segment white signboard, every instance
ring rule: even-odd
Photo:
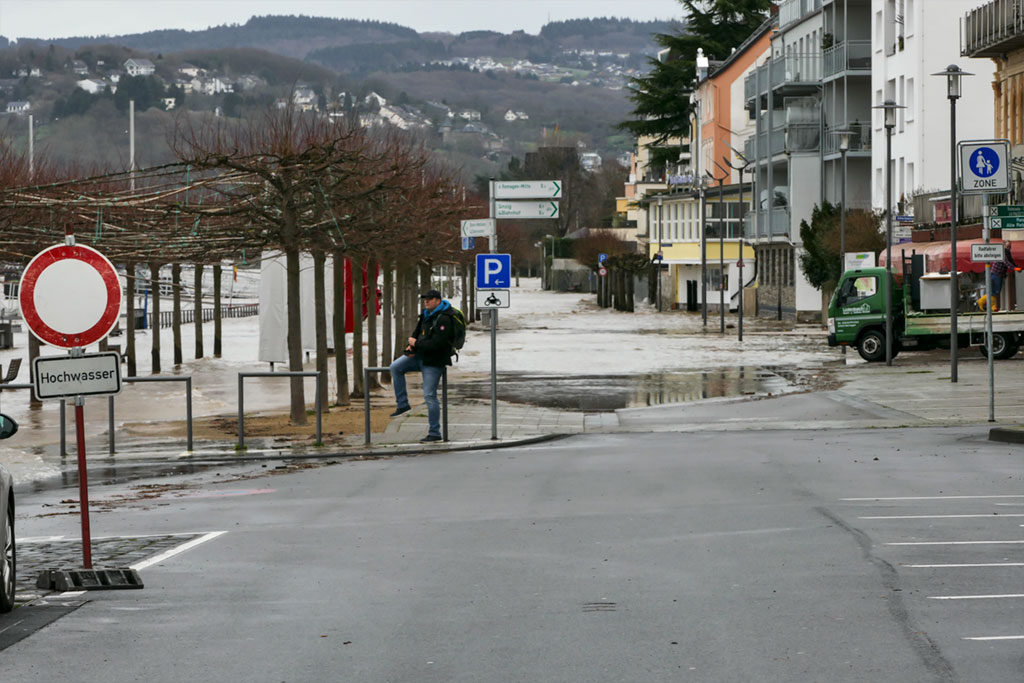
[[[960,154],[961,185],[963,194],[1005,193],[1010,189],[1010,167],[1009,142],[1004,140],[962,141],[959,146]]]
[[[1001,262],[1004,258],[1004,245],[1001,243],[975,243],[971,245],[971,261],[976,263],[995,262]]]
[[[562,182],[557,180],[534,180],[530,181],[495,181],[495,199],[534,199],[541,198],[556,199],[562,197]]]
[[[510,308],[510,290],[492,289],[494,290],[476,290],[476,308],[483,309]]]
[[[851,270],[865,268],[876,267],[874,252],[849,252],[844,255],[845,270]]]
[[[481,219],[465,220],[461,221],[461,237],[489,237],[495,234],[495,221],[492,217],[485,219]]]
[[[495,218],[539,219],[559,218],[559,203],[552,201],[495,201]]]
[[[33,362],[33,379],[36,395],[41,399],[58,399],[89,395],[109,395],[121,393],[120,355],[114,351],[76,356],[59,356],[37,357]]]

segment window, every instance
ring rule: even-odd
[[[841,287],[839,295],[837,299],[837,305],[844,307],[856,304],[874,295],[878,290],[878,284],[876,276],[861,276],[854,278],[850,278],[845,281]]]
[[[906,79],[906,87],[904,93],[904,98],[903,103],[906,107],[904,111],[906,121],[909,122],[913,121],[915,116],[914,107],[915,98],[914,87],[914,80],[912,77]]]
[[[709,289],[717,291],[724,289],[728,290],[728,274],[723,278],[722,270],[719,268],[718,264],[709,264],[708,267]]]
[[[897,90],[899,99],[896,104],[906,101],[905,88],[905,79],[902,75],[899,77],[898,92]],[[898,132],[902,133],[904,131],[905,115],[905,109],[897,109],[898,123]]]

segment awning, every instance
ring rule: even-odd
[[[894,270],[898,270],[899,265],[904,254],[908,257],[913,253],[925,255],[926,264],[925,271],[930,272],[946,273],[950,272],[951,256],[951,244],[948,240],[939,242],[926,242],[893,244],[891,248],[894,264]],[[966,240],[957,240],[957,270],[961,272],[984,273],[984,263],[976,263],[971,260],[971,244],[984,243],[983,239],[977,238]],[[1012,242],[1009,250],[1018,264],[1024,256],[1024,245],[1020,242]],[[886,253],[883,249],[879,258],[879,266],[886,267]],[[991,239],[991,243],[1002,243],[1002,239]]]

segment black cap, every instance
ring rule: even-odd
[[[426,292],[419,297],[422,299],[443,299],[441,292],[435,289],[431,289]]]

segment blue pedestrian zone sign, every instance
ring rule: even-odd
[[[476,265],[477,289],[507,289],[511,287],[511,254],[477,254]]]
[[[988,141],[968,141],[960,143],[961,181],[963,194],[973,194],[1001,193],[1009,191],[1009,145],[1007,141],[998,140]]]

